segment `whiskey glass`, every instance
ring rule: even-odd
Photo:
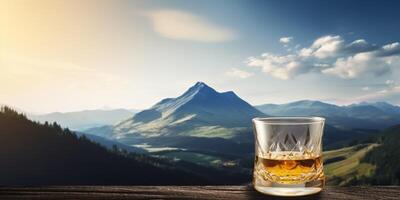
[[[322,139],[325,119],[320,117],[268,117],[264,118],[253,118],[253,125],[255,140],[255,159],[253,175],[253,180],[254,188],[261,193],[278,196],[303,196],[317,193],[321,191],[325,183],[325,179],[323,170],[322,151]]]

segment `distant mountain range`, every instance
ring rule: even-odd
[[[297,115],[311,115],[324,116],[328,114],[332,116],[343,116],[341,107],[316,101],[302,101],[291,104],[284,109],[279,105],[268,104],[258,108],[263,111],[269,111],[266,114],[258,110],[240,98],[234,92],[218,92],[202,82],[197,82],[179,97],[164,99],[150,108],[142,111],[127,119],[113,126],[95,127],[84,132],[115,140],[125,144],[132,145],[144,144],[159,147],[167,148],[171,147],[199,151],[215,152],[229,154],[251,154],[253,150],[253,136],[251,119],[255,117],[264,117],[270,115]],[[325,148],[342,147],[342,141],[348,141],[353,138],[363,136],[377,131],[366,130],[372,126],[360,126],[358,131],[351,128],[343,128],[342,124],[367,123],[365,119],[357,119],[350,116],[334,118],[334,122],[329,116],[324,135],[324,142]],[[206,144],[213,144],[212,147]]]
[[[112,122],[105,120],[93,127],[83,131],[89,139],[109,148],[113,147],[112,140],[119,147],[131,151],[142,152],[141,148],[146,150],[152,155],[181,159],[197,163],[209,163],[214,166],[217,162],[219,167],[224,167],[224,162],[232,162],[237,163],[232,171],[239,171],[247,167],[253,158],[254,144],[251,119],[255,117],[274,116],[322,116],[327,118],[323,139],[323,149],[327,150],[349,146],[356,139],[370,136],[391,125],[400,124],[400,107],[383,102],[354,104],[347,106],[339,106],[318,101],[305,100],[284,104],[267,104],[254,107],[240,98],[233,92],[219,92],[202,82],[197,82],[181,95],[175,98],[165,98],[150,108],[134,114],[125,113],[124,115],[113,118]],[[61,120],[54,119],[53,114],[47,121],[57,121],[62,124]],[[85,123],[86,119],[79,118],[78,123]],[[98,119],[98,115],[92,115],[93,119]],[[100,124],[107,124],[103,126],[96,126]],[[112,112],[102,114],[114,114]]]
[[[191,87],[179,97],[163,99],[149,109],[139,112],[132,117],[112,127],[103,127],[101,131],[98,128],[89,130],[88,133],[100,135],[118,139],[124,139],[126,143],[126,137],[131,138],[171,136],[219,137],[229,139],[236,137],[242,134],[251,132],[251,119],[255,117],[267,116],[240,98],[232,91],[219,93],[201,81]]]
[[[117,138],[137,136],[151,137],[158,136],[191,136],[232,138],[240,136],[240,133],[251,131],[251,118],[258,116],[323,116],[327,119],[328,124],[340,129],[350,130],[357,129],[382,129],[400,123],[400,107],[384,102],[365,102],[344,106],[340,106],[319,101],[305,100],[282,104],[267,104],[252,106],[240,98],[232,91],[220,93],[202,82],[198,82],[179,97],[164,99],[150,108],[134,114],[136,110],[121,109],[107,110],[88,110],[62,113],[57,112],[40,115],[27,114],[30,119],[41,122],[56,122],[73,130],[85,131],[102,136]]]
[[[364,102],[347,106],[339,106],[318,101],[304,100],[285,104],[267,104],[256,106],[257,109],[269,115],[276,116],[321,116],[327,118],[327,123],[338,128],[350,130],[353,129],[382,129],[400,123],[400,107],[384,102],[380,102],[370,103]]]
[[[39,115],[27,114],[30,119],[44,123],[45,121],[52,122],[56,122],[64,127],[67,127],[72,130],[77,130],[81,131],[87,129],[100,126],[108,125],[112,125],[126,119],[130,117],[134,114],[136,110],[120,109],[114,109],[110,110],[87,110],[72,112],[57,112]]]

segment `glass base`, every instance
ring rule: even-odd
[[[324,179],[320,179],[322,180],[316,180],[300,184],[286,184],[276,183],[268,181],[262,181],[262,183],[255,181],[254,182],[254,188],[261,193],[276,196],[288,196],[286,197],[295,196],[303,196],[315,194],[321,192],[324,185]]]

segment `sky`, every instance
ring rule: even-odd
[[[400,1],[357,1],[353,0],[321,1],[308,0],[244,1],[235,0],[199,1],[156,1],[54,0],[18,0],[12,1],[0,0],[0,104],[6,104],[29,112],[42,113],[59,111],[64,112],[88,109],[111,108],[126,108],[145,109],[164,98],[178,96],[198,81],[202,81],[219,91],[233,91],[251,104],[256,105],[267,103],[284,103],[305,99],[318,100],[343,105],[365,101],[386,101],[400,106],[400,38],[399,13]]]

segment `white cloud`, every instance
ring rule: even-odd
[[[377,50],[378,47],[376,45],[372,45],[367,42],[363,39],[358,39],[349,44],[347,44],[343,50],[347,53],[358,53],[370,51],[375,50]]]
[[[346,105],[363,102],[375,102],[382,101],[394,103],[399,105],[400,93],[400,85],[390,85],[392,86],[387,86],[384,88],[379,89],[381,90],[371,91],[371,88],[367,87],[367,86],[362,88],[363,91],[368,92],[367,94],[346,99],[333,99],[333,103],[341,104],[342,105]]]
[[[290,43],[293,39],[293,37],[283,37],[279,39],[280,42],[284,44],[286,44]]]
[[[340,49],[342,49],[344,44],[344,40],[339,36],[332,36],[328,35],[328,36],[321,37],[314,41],[314,42],[310,48],[313,53],[311,54],[318,58],[324,58],[336,56]]]
[[[345,79],[352,79],[360,76],[361,75],[369,74],[377,76],[383,75],[391,70],[391,66],[387,64],[384,58],[376,57],[373,53],[369,52],[359,53],[349,57],[345,58],[342,57],[337,59],[332,68],[322,70],[322,73],[334,75],[338,76]]]
[[[255,67],[261,67],[262,71],[274,77],[281,79],[286,80],[290,79],[299,74],[308,72],[309,68],[305,65],[301,64],[298,60],[298,56],[293,54],[282,56],[266,53],[259,58],[251,57],[248,60],[247,65]]]
[[[360,88],[364,91],[369,91],[371,89],[367,86]]]
[[[226,72],[226,76],[227,74],[228,76],[237,78],[244,79],[248,78],[254,75],[255,74],[246,71],[235,68],[231,68],[230,70]]]
[[[308,47],[293,51],[285,55],[278,55],[268,52],[263,54],[259,57],[249,57],[247,61],[248,66],[259,67],[265,73],[277,78],[285,80],[293,78],[301,74],[312,72],[333,75],[345,79],[352,79],[364,76],[380,76],[388,73],[393,70],[396,66],[400,64],[400,44],[397,42],[382,46],[372,45],[362,38],[349,43],[347,43],[342,37],[329,35],[318,38]]]
[[[387,93],[389,91],[387,89],[383,89],[383,90],[378,91],[378,93]]]
[[[387,50],[387,51],[394,50],[398,49],[400,45],[399,44],[398,42],[390,44],[389,44],[382,47],[382,49]]]
[[[386,79],[385,84],[389,85],[393,85],[394,84],[394,80],[387,80]]]
[[[144,13],[144,16],[146,16],[151,20],[154,31],[164,37],[172,39],[181,40],[188,40],[200,42],[222,42],[232,40],[236,38],[236,34],[231,30],[227,28],[214,24],[203,18],[199,16],[195,15],[191,13],[178,10],[157,10]]]
[[[399,102],[400,96],[400,85],[396,84],[395,81],[391,80],[386,80],[384,85],[379,90],[371,91],[369,87],[363,87],[362,90],[365,91],[370,91],[370,92],[364,95],[359,96],[345,100],[341,101],[346,102],[346,104],[364,102],[389,101],[387,102]]]
[[[381,50],[377,52],[378,55],[382,57],[383,56],[389,56],[393,55],[398,54],[400,53],[400,44],[399,42],[395,42],[395,43],[388,44],[384,46],[380,49]]]
[[[394,87],[392,87],[375,92],[373,92],[369,94],[357,97],[347,102],[353,102],[376,101],[398,101],[398,100],[400,96],[400,87],[398,86]]]

